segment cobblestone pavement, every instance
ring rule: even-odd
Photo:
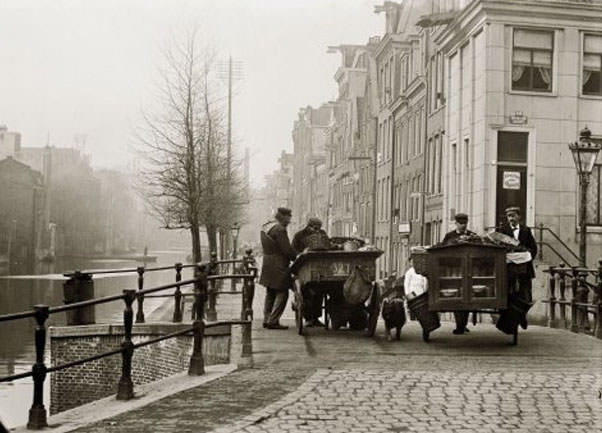
[[[258,287],[254,307],[257,317],[253,331],[254,368],[238,371],[220,379],[156,402],[146,407],[76,430],[80,432],[292,432],[301,431],[328,432],[521,432],[538,433],[567,432],[602,432],[600,391],[602,387],[602,341],[567,331],[533,326],[520,334],[518,347],[510,345],[511,337],[499,333],[485,316],[482,324],[470,326],[471,334],[459,336],[452,335],[453,324],[447,323],[431,334],[431,343],[423,343],[419,324],[411,322],[403,328],[401,341],[386,342],[381,323],[375,338],[367,338],[362,332],[309,329],[306,336],[298,336],[292,326],[290,305],[282,322],[292,327],[286,331],[265,330],[261,326],[262,287]],[[240,310],[237,296],[222,296],[218,302],[220,319],[237,317]]]
[[[588,433],[602,431],[602,407],[591,385],[600,378],[589,374],[486,372],[464,373],[431,372],[361,369],[321,370],[307,381],[310,386],[290,396],[272,411],[263,411],[249,426],[239,429],[222,429],[215,432],[246,432],[250,433],[311,431],[316,432],[448,432],[452,433],[473,432],[491,432]]]

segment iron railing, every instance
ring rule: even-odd
[[[188,370],[189,375],[204,375],[204,361],[202,351],[203,338],[205,329],[225,324],[249,324],[252,319],[252,302],[254,291],[254,280],[257,274],[251,250],[247,250],[246,256],[235,262],[243,264],[247,274],[216,275],[219,263],[216,254],[212,254],[210,262],[188,265],[177,263],[173,266],[150,268],[139,267],[130,269],[119,269],[76,272],[64,274],[72,279],[83,275],[134,272],[138,273],[138,290],[126,289],[120,294],[91,299],[59,306],[35,305],[32,310],[3,315],[0,315],[0,323],[29,318],[34,318],[36,322],[35,333],[35,345],[36,359],[30,371],[3,377],[0,377],[0,382],[10,382],[32,376],[34,385],[32,406],[29,411],[27,427],[31,429],[41,429],[47,426],[47,414],[43,399],[44,382],[48,374],[117,354],[121,354],[122,360],[121,374],[117,386],[117,400],[129,400],[135,395],[131,375],[133,353],[138,348],[183,335],[193,335],[193,347]],[[124,334],[120,348],[62,364],[49,367],[44,363],[47,331],[47,320],[50,315],[122,300],[124,304],[123,319]],[[133,302],[137,300],[136,323],[144,323],[143,301],[145,297],[175,297],[173,322],[182,322],[181,300],[188,296],[194,297],[191,326],[174,332],[134,344],[132,340],[132,329],[134,322]],[[241,320],[216,321],[208,315],[215,316],[215,298],[219,293],[242,294]],[[176,282],[151,288],[144,288],[144,274],[148,272],[176,269]],[[216,282],[226,279],[243,279],[243,291],[221,292],[216,289]],[[194,268],[194,278],[182,280],[181,270],[185,268]],[[181,286],[193,285],[193,293],[181,293]],[[174,294],[155,294],[170,289],[175,289]],[[211,302],[213,297],[213,310],[205,308],[207,301]]]

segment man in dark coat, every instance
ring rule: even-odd
[[[264,327],[270,329],[286,329],[289,328],[280,324],[279,320],[285,308],[288,298],[288,292],[292,287],[292,279],[289,270],[290,262],[296,258],[296,253],[291,246],[286,228],[290,222],[292,215],[290,209],[279,207],[274,220],[263,225],[260,234],[263,251],[263,261],[261,275],[259,283],[266,288],[266,292],[264,308]]]
[[[476,235],[475,233],[467,229],[468,219],[468,215],[464,213],[457,213],[455,216],[456,229],[451,231],[446,234],[442,242],[445,244],[452,244],[458,241],[462,237],[466,237]],[[456,328],[452,332],[457,335],[458,335],[470,332],[467,327],[469,315],[469,311],[457,311],[453,313],[456,324]]]
[[[506,219],[506,223],[495,230],[497,231],[518,240],[520,245],[530,252],[532,259],[536,256],[538,250],[536,242],[530,229],[526,226],[520,223],[521,216],[519,207],[510,207],[505,209]],[[518,297],[524,301],[530,303],[532,302],[532,280],[535,276],[533,260],[523,265],[508,264],[508,282],[509,294],[515,293],[518,285]],[[527,329],[527,321],[525,315],[520,324],[523,329]]]
[[[304,305],[303,312],[306,327],[321,326],[325,325],[318,319],[322,314],[322,301],[323,297],[321,293],[309,287],[304,288]],[[321,229],[322,221],[317,218],[313,217],[308,220],[306,227],[301,230],[294,235],[292,243],[293,249],[299,254],[303,252],[308,246],[308,237],[313,234],[320,233],[327,237],[326,232]]]

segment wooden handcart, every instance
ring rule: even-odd
[[[331,320],[333,314],[345,314],[343,291],[343,287],[349,276],[357,265],[371,279],[371,291],[366,303],[354,306],[366,312],[367,316],[365,327],[368,336],[373,337],[380,311],[381,295],[380,288],[375,280],[376,272],[375,261],[383,252],[379,250],[361,251],[351,251],[329,250],[327,251],[308,251],[299,255],[290,268],[294,278],[294,295],[293,306],[295,313],[296,327],[299,335],[303,335],[304,329],[304,300],[309,290],[322,296],[322,304],[321,309],[324,313],[326,329],[332,323],[334,329],[338,329],[342,317],[337,317],[336,321]],[[351,314],[354,309],[347,309]]]
[[[497,327],[504,332],[513,336],[513,345],[518,343],[518,319],[527,306],[515,297],[508,297],[506,254],[505,248],[497,245],[487,244],[457,243],[457,244],[434,246],[428,249],[428,255],[426,275],[429,283],[428,294],[428,302],[422,302],[422,309],[427,308],[429,313],[454,312],[473,312],[473,324],[476,324],[476,313],[501,314]],[[429,342],[430,329],[423,333],[423,339]]]

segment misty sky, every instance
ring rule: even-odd
[[[6,124],[10,131],[22,132],[23,146],[44,146],[49,135],[51,144],[57,146],[73,146],[77,134],[86,135],[85,151],[91,156],[94,167],[123,167],[136,155],[132,150],[133,134],[140,123],[141,109],[152,107],[162,53],[171,38],[183,38],[191,27],[198,27],[204,43],[212,44],[225,60],[229,54],[243,62],[244,78],[237,83],[233,109],[234,134],[239,149],[251,148],[251,177],[254,185],[262,184],[263,176],[276,168],[277,158],[282,149],[292,150],[291,129],[299,108],[308,104],[315,105],[336,98],[336,84],[332,78],[340,61],[340,54],[326,54],[327,46],[348,43],[365,44],[370,36],[383,33],[385,16],[373,14],[373,5],[383,2],[372,0],[55,0],[50,1],[0,0],[0,124]]]

